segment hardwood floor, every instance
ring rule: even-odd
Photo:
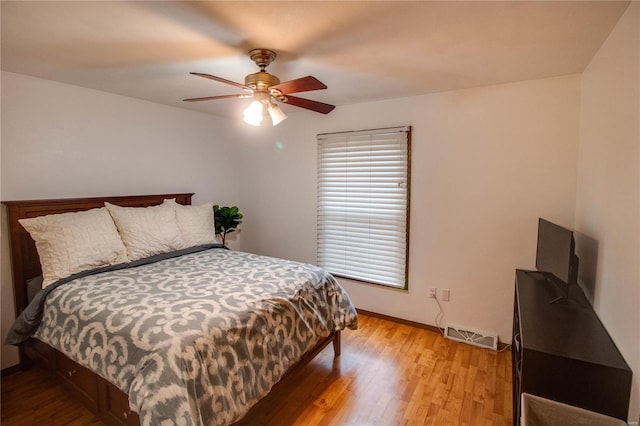
[[[327,347],[311,363],[279,385],[277,390],[258,403],[240,424],[247,425],[506,425],[512,425],[511,392],[511,355],[509,351],[499,353],[447,340],[437,333],[360,314],[360,330],[342,332],[342,356],[334,359],[332,347]],[[73,400],[41,370],[34,369],[2,377],[1,425],[101,425],[100,421],[79,403]]]

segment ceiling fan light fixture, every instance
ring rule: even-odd
[[[261,101],[257,100],[253,100],[249,106],[244,111],[244,116],[243,120],[248,124],[255,126],[260,126],[262,121],[263,113],[263,106]]]
[[[269,102],[268,111],[272,121],[272,125],[275,126],[282,122],[283,121],[289,117],[280,109],[280,108],[277,104]]]

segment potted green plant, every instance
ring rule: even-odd
[[[227,207],[229,206],[221,207],[218,205],[213,205],[215,233],[217,235],[221,235],[222,243],[225,246],[226,236],[227,234],[235,231],[237,227],[242,221],[243,215],[239,212],[239,208],[236,206]]]

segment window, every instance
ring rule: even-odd
[[[318,264],[337,276],[400,288],[407,288],[410,148],[410,127],[402,127],[318,135],[318,220],[317,227],[318,239],[317,252]]]

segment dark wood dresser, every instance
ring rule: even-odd
[[[572,286],[569,291],[569,298],[553,304],[548,303],[560,294],[558,288],[538,273],[516,269],[515,295],[512,345],[513,411],[514,425],[518,425],[520,420],[520,395],[524,392],[607,415],[627,421],[630,396],[632,372],[599,319],[579,286]]]

